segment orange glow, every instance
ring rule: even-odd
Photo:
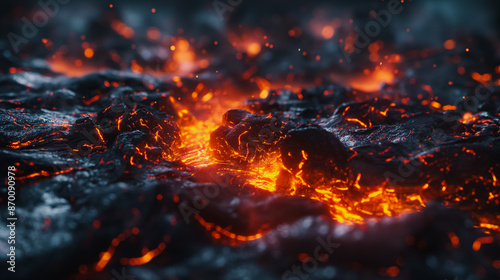
[[[333,37],[334,33],[334,28],[332,26],[328,25],[322,28],[321,34],[324,39],[329,39]]]
[[[369,127],[364,123],[361,121],[357,119],[351,118],[347,118],[346,120],[350,122],[355,122],[359,124],[365,128]]]
[[[368,92],[376,91],[380,89],[381,85],[385,83],[392,84],[394,80],[394,76],[393,71],[389,66],[384,68],[379,68],[372,71],[370,75],[366,75],[362,74],[356,76],[348,81],[348,85],[355,89],[356,89]]]
[[[460,241],[458,237],[457,237],[455,233],[451,232],[449,233],[449,237],[453,247],[455,248],[459,248],[460,246]]]
[[[112,240],[111,244],[105,252],[101,253],[100,259],[96,264],[94,268],[97,271],[102,271],[107,265],[113,256],[117,247],[119,246],[119,244],[129,237],[131,232],[130,230],[127,230],[122,233]],[[156,248],[150,251],[146,250],[143,250],[143,256],[136,258],[121,258],[120,261],[122,265],[130,265],[132,266],[137,265],[141,265],[147,263],[160,254],[166,248],[166,244],[162,241]],[[137,229],[136,231],[138,234],[138,228],[133,228],[132,233],[134,232],[134,229]]]
[[[125,38],[130,39],[134,36],[134,32],[132,28],[128,27],[125,23],[122,22],[117,20],[113,20],[111,24],[112,29],[120,35]]]
[[[102,271],[102,270],[107,264],[113,255],[114,253],[114,248],[111,249],[111,248],[107,250],[109,251],[104,252],[101,257],[99,261],[96,265],[95,270],[98,271]]]
[[[171,49],[173,53],[173,61],[166,64],[167,72],[187,73],[194,70],[196,67],[195,58],[195,54],[191,47],[189,42],[183,38],[178,38],[175,43]]]
[[[263,99],[267,98],[269,93],[268,90],[262,90],[260,94],[259,93],[259,97]]]
[[[143,72],[143,68],[138,64],[137,63],[135,60],[132,61],[131,70],[136,73],[141,73]]]
[[[98,71],[102,68],[93,67],[89,66],[83,66],[81,60],[76,60],[79,61],[79,62],[75,68],[75,64],[74,64],[63,59],[56,58],[48,61],[49,66],[52,70],[56,72],[63,73],[68,76],[73,77],[78,77],[94,72]]]
[[[473,242],[472,249],[475,251],[479,251],[482,245],[484,244],[488,244],[493,242],[494,240],[492,236],[488,236],[486,237],[481,237],[477,239]]]
[[[430,103],[431,107],[432,107],[436,109],[440,109],[441,108],[441,104],[435,101],[431,101],[431,105]]]
[[[228,40],[237,51],[241,53],[246,53],[250,57],[254,57],[258,55],[262,50],[262,46],[265,45],[266,47],[273,48],[273,44],[270,43],[265,35],[263,30],[259,28],[253,29],[246,28],[237,33],[235,32],[230,32],[227,34]]]
[[[84,53],[85,57],[90,58],[92,58],[94,54],[94,51],[90,48],[86,48],[88,49],[85,49]]]
[[[248,46],[247,51],[248,55],[252,57],[255,56],[260,53],[261,49],[261,47],[259,43],[253,42],[255,43],[252,43]]]
[[[208,93],[202,97],[202,101],[206,102],[210,100],[213,96],[213,95],[212,93]]]
[[[450,40],[445,41],[443,45],[445,49],[450,50],[454,49],[456,46],[456,45],[455,41],[450,39]]]
[[[209,91],[203,95],[204,102],[196,103],[195,107],[189,109],[171,97],[171,101],[178,112],[180,119],[178,123],[181,130],[182,143],[177,154],[178,159],[186,164],[199,167],[206,166],[216,163],[216,161],[210,157],[208,143],[210,139],[210,134],[221,125],[222,120],[222,116],[227,110],[239,107],[242,101],[241,99],[226,99]],[[189,113],[194,112],[198,109],[209,107],[211,112],[203,121],[196,118]],[[197,91],[195,97],[198,97],[199,93]]]
[[[233,245],[237,245],[242,243],[259,239],[264,236],[266,232],[260,229],[256,234],[250,235],[242,235],[236,234],[230,231],[230,229],[225,229],[212,223],[206,222],[200,215],[196,214],[195,217],[196,219],[207,231],[212,232],[211,236],[216,239],[220,239],[222,237],[229,239],[229,244]]]
[[[476,120],[476,118],[472,113],[468,112],[466,112],[462,117],[462,119],[460,119],[461,122],[465,124],[466,123],[472,122]]]
[[[269,93],[270,86],[270,82],[265,79],[260,77],[256,77],[255,79],[255,83],[256,83],[260,91],[259,97],[263,99],[267,98],[267,97]]]
[[[480,223],[479,227],[480,226],[482,228],[489,229],[497,231],[500,231],[500,226],[494,224],[484,223]]]
[[[208,59],[203,59],[199,60],[199,64],[198,62],[200,68],[202,69],[207,68],[210,64],[210,63]]]
[[[161,33],[159,29],[154,27],[152,27],[147,30],[147,37],[151,40],[156,40],[160,39],[161,35]]]
[[[166,248],[166,244],[162,242],[161,242],[156,249],[149,251],[146,252],[143,256],[136,258],[122,258],[120,261],[122,265],[129,265],[133,266],[140,265],[150,262],[151,260],[157,256]]]
[[[489,82],[491,79],[492,78],[490,74],[487,73],[482,75],[476,72],[473,72],[471,75],[472,78],[478,82],[483,83]]]

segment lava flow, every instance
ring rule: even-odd
[[[457,191],[463,191],[463,187],[450,185],[445,181],[440,182],[439,190],[435,193],[429,190],[431,181],[422,180],[421,185],[390,184],[390,178],[375,186],[365,186],[360,183],[363,173],[351,174],[351,170],[343,170],[349,175],[340,173],[320,182],[309,183],[307,178],[314,176],[324,176],[319,169],[306,169],[309,158],[308,152],[302,149],[297,151],[298,159],[297,170],[292,170],[284,165],[282,157],[283,145],[280,153],[276,147],[285,142],[287,137],[294,137],[285,133],[288,120],[281,122],[270,114],[261,116],[259,120],[270,120],[265,124],[259,123],[258,134],[254,134],[251,121],[256,121],[253,113],[240,109],[229,109],[239,107],[251,110],[251,106],[238,106],[236,101],[230,102],[231,107],[225,107],[229,110],[224,114],[220,113],[226,111],[219,101],[205,104],[213,114],[205,121],[182,115],[189,114],[189,109],[180,109],[179,116],[188,120],[180,127],[183,143],[178,158],[189,167],[207,167],[214,166],[217,173],[230,173],[240,180],[241,186],[249,186],[284,195],[297,195],[326,203],[334,220],[349,223],[364,223],[368,219],[390,216],[398,217],[403,214],[418,211],[432,199],[442,198],[447,206],[471,198],[466,195],[462,196]],[[484,216],[478,215],[479,226],[487,229],[500,230],[498,217]],[[221,140],[219,131],[234,129],[239,123],[243,129],[237,136],[236,149],[228,143],[228,134]],[[396,112],[405,113],[404,109],[397,108],[394,103],[387,110],[377,112],[375,107],[368,106],[367,109],[383,117]],[[496,176],[490,169],[490,178],[479,177],[475,180],[486,186],[498,187]],[[482,203],[498,204],[499,191],[495,188]],[[345,118],[347,122],[361,125],[362,129],[370,128],[358,118]],[[340,152],[332,155],[347,161],[357,156],[355,152],[348,158]],[[422,164],[427,165],[425,158],[433,155],[422,155],[416,159]],[[389,163],[394,158],[386,158]],[[313,146],[319,143],[309,142]],[[300,122],[294,125],[300,127]],[[495,124],[495,130],[500,129]],[[252,143],[254,149],[249,148]],[[451,192],[446,190],[452,188]]]

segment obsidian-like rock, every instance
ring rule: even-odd
[[[281,145],[281,156],[284,166],[294,174],[301,172],[300,175],[306,183],[312,185],[333,180],[346,180],[348,176],[347,166],[348,166],[346,149],[336,136],[329,132],[317,126],[308,126],[290,130]]]
[[[101,137],[98,127],[93,118],[88,115],[85,115],[76,120],[76,121],[66,135],[68,145],[72,148],[72,150],[82,155],[87,155],[91,153],[94,149],[99,148],[105,148],[106,141]]]
[[[223,115],[223,124],[225,125],[234,126],[241,122],[244,119],[250,116],[253,116],[253,114],[245,110],[239,109],[232,109],[228,111]]]
[[[269,153],[278,149],[278,143],[284,138],[286,129],[289,129],[284,122],[277,118],[270,116],[264,116],[254,115],[248,112],[241,110],[231,110],[224,115],[225,124],[211,134],[210,146],[215,155],[223,158],[227,155],[243,162],[255,162],[265,159]],[[241,120],[239,120],[245,116],[248,116]]]
[[[158,146],[163,148],[169,150],[174,143],[179,140],[180,131],[173,119],[167,115],[154,114],[143,108],[134,111],[130,111],[123,115],[121,122],[119,120],[118,129],[121,131],[129,131],[140,130],[148,135],[147,140],[152,146]]]
[[[231,130],[230,126],[224,125],[219,127],[214,131],[210,134],[210,138],[209,145],[211,149],[211,154],[218,159],[226,159],[230,158],[233,152],[232,148],[228,144],[226,140],[226,136]]]

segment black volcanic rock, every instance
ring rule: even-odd
[[[285,134],[291,127],[276,117],[255,115],[243,110],[231,110],[224,115],[223,119],[226,124],[220,127],[211,134],[210,145],[215,154],[222,159],[230,155],[235,160],[249,163],[263,161],[272,152],[277,151],[280,141],[284,138]]]
[[[180,131],[172,117],[164,114],[162,115],[153,113],[143,108],[141,108],[135,111],[130,111],[126,113],[121,117],[122,119],[121,123],[117,123],[119,131],[130,131],[139,130],[147,134],[148,138],[147,142],[154,146],[158,146],[168,151],[174,143],[180,139],[179,136]]]
[[[222,118],[223,118],[223,124],[226,125],[234,127],[234,126],[238,124],[243,120],[248,117],[253,116],[253,114],[245,110],[239,109],[231,109],[224,114]]]
[[[290,130],[281,145],[281,157],[284,166],[294,174],[301,172],[301,176],[307,184],[313,185],[337,180],[347,181],[349,175],[346,149],[335,135],[317,126],[307,126]]]

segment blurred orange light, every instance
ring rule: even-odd
[[[328,39],[332,38],[334,34],[334,30],[332,26],[326,25],[328,26],[323,27],[321,34],[322,35],[324,39]]]
[[[267,98],[269,93],[268,90],[262,90],[259,96],[261,96],[259,97],[263,99]]]
[[[156,40],[160,39],[161,35],[161,33],[158,28],[152,27],[147,30],[147,37],[151,40]]]
[[[454,49],[456,46],[456,44],[454,40],[447,40],[446,42],[445,40],[444,47],[445,49],[450,50]]]
[[[257,55],[261,51],[261,47],[259,43],[253,42],[255,43],[252,43],[248,46],[247,51],[248,55],[253,56]]]
[[[85,57],[89,58],[93,57],[94,53],[94,51],[92,49],[88,48],[86,49],[85,49],[84,53]]]
[[[201,59],[199,62],[200,69],[201,68],[203,69],[208,67],[209,66],[209,62],[208,59]]]
[[[391,266],[393,267],[389,267],[386,271],[387,275],[391,277],[395,277],[399,275],[399,271],[400,271],[398,267],[396,266]]]
[[[112,29],[116,31],[117,33],[125,38],[130,39],[134,36],[134,33],[133,29],[128,26],[124,23],[120,21],[116,20],[113,20],[111,24]]]

